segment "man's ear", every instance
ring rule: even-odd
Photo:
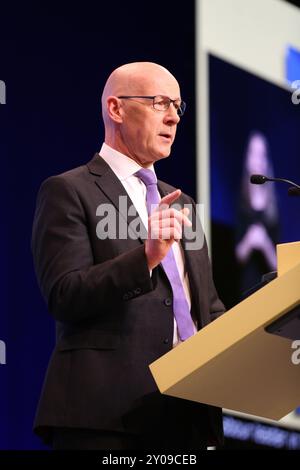
[[[122,112],[121,101],[115,96],[109,96],[107,99],[107,111],[108,115],[111,119],[117,123],[121,123],[123,121]]]

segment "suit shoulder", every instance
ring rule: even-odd
[[[87,167],[86,165],[81,165],[81,166],[74,168],[59,174],[53,175],[44,180],[42,184],[46,183],[49,184],[49,182],[57,183],[61,182],[70,183],[78,178],[84,177],[88,172]]]
[[[65,187],[65,188],[69,188],[75,190],[81,185],[83,181],[89,177],[89,173],[87,165],[83,165],[58,174],[52,175],[41,182],[40,190],[53,190]]]
[[[69,170],[59,174],[48,177],[45,181],[43,181],[41,186],[57,186],[61,187],[62,186],[71,187],[75,190],[85,186],[86,183],[91,181],[92,175],[100,175],[104,173],[108,170],[109,166],[100,158],[98,153],[95,153],[92,159],[86,163],[82,165]]]
[[[158,180],[158,185],[165,193],[169,193],[175,191],[177,189],[179,189],[161,180]]]
[[[175,187],[163,181],[159,180],[158,179],[158,184],[161,189],[162,189],[164,193],[170,193],[181,188]],[[194,201],[192,197],[187,194],[183,192],[182,192],[180,197],[183,201],[191,203],[194,203]]]

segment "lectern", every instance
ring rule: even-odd
[[[300,302],[300,242],[277,245],[278,276],[273,280],[187,340],[150,365],[150,369],[161,392],[165,394],[275,420],[279,420],[300,405],[300,365],[293,364],[292,359],[293,350],[292,345],[295,335],[300,341],[300,319],[296,312]],[[291,338],[288,333],[290,324],[293,333]]]

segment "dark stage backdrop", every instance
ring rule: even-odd
[[[261,131],[267,140],[269,157],[273,164],[275,175],[298,182],[300,181],[299,138],[300,118],[300,106],[292,104],[290,91],[286,90],[211,55],[209,60],[210,80],[210,145],[212,248],[215,279],[219,294],[229,309],[241,300],[240,279],[242,272],[235,256],[235,248],[237,243],[239,226],[245,223],[245,214],[243,218],[238,211],[241,194],[241,182],[247,141],[252,131]],[[298,240],[300,231],[299,208],[299,198],[287,196],[288,185],[269,183],[274,185],[278,210],[278,243],[286,243]],[[252,281],[253,285],[260,283],[260,276]]]
[[[6,344],[6,364],[0,364],[0,449],[37,449],[43,447],[32,432],[32,423],[46,368],[54,343],[54,325],[39,292],[34,273],[30,249],[31,228],[37,191],[42,181],[47,177],[87,162],[100,147],[103,139],[100,110],[101,91],[108,75],[116,66],[133,61],[155,61],[169,68],[181,84],[183,97],[187,103],[187,111],[179,127],[171,158],[157,165],[158,176],[195,196],[195,160],[194,1],[188,1],[183,4],[158,1],[142,2],[136,0],[71,4],[67,7],[64,1],[58,8],[30,2],[12,7],[1,5],[1,24],[0,37],[1,45],[0,78],[6,85],[6,105],[0,105],[0,148],[2,169],[1,194],[1,256],[0,339]]]

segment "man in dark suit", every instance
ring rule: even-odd
[[[169,156],[178,123],[185,107],[177,81],[165,68],[153,63],[133,63],[117,68],[108,79],[101,98],[105,132],[105,144],[88,164],[45,180],[39,192],[33,228],[32,248],[39,285],[57,325],[57,341],[48,369],[35,420],[35,431],[56,449],[199,449],[222,442],[221,409],[161,395],[147,366],[221,314],[225,308],[215,292],[205,240],[196,249],[188,250],[184,231],[195,227],[195,204],[190,197],[161,181],[152,183],[153,197],[157,199],[155,211],[151,211],[146,205],[150,200],[150,189],[141,172],[145,170],[155,179],[153,163]],[[173,284],[176,271],[177,287]],[[169,207],[176,201],[176,208]]]

